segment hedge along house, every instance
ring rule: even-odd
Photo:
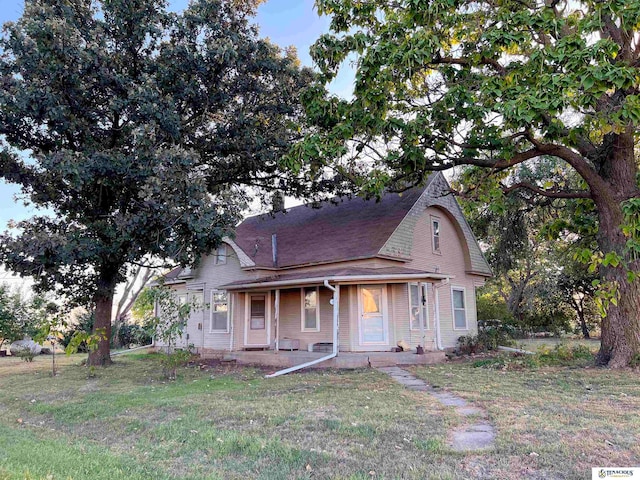
[[[455,346],[459,336],[477,333],[475,288],[484,284],[491,271],[442,173],[430,175],[425,186],[399,193],[386,193],[379,202],[357,198],[337,198],[319,208],[303,205],[288,210],[248,218],[237,227],[234,240],[228,239],[195,268],[176,269],[164,278],[184,301],[190,299],[205,306],[192,312],[181,344],[194,346],[202,355],[225,354],[241,362],[288,366],[335,356],[328,365],[357,366],[369,364],[428,363],[443,358],[442,350]],[[428,353],[410,356],[390,352],[401,340],[415,350],[419,345]]]

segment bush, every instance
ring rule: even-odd
[[[476,368],[483,368],[499,370],[525,370],[538,368],[541,365],[535,355],[525,355],[516,354],[512,355],[502,355],[492,358],[478,360],[471,365]]]
[[[177,349],[172,352],[163,355],[160,361],[163,367],[163,372],[168,379],[176,379],[176,372],[177,368],[186,366],[193,358],[193,354],[187,350]]]
[[[147,330],[141,326],[134,324],[121,324],[118,332],[118,336],[122,345],[126,347],[132,344],[143,345],[147,345],[151,343],[152,339]]]
[[[32,350],[28,348],[22,348],[17,355],[21,359],[26,362],[32,362],[36,355],[36,353]]]
[[[553,349],[543,346],[539,348],[537,353],[533,355],[529,354],[520,354],[502,355],[492,358],[475,361],[472,365],[477,368],[484,368],[504,370],[516,370],[533,369],[543,366],[563,366],[567,367],[576,366],[581,366],[593,363],[594,359],[594,355],[589,348],[583,345],[570,346],[565,344],[558,344]]]
[[[60,341],[61,345],[66,349],[69,345],[76,334],[91,334],[94,322],[94,316],[93,312],[86,312],[78,316],[78,323],[72,326],[65,331]],[[81,353],[88,353],[88,348],[85,342],[81,342],[78,346],[77,352]]]
[[[552,366],[572,366],[581,364],[592,363],[594,360],[594,354],[587,346],[579,345],[570,346],[566,344],[559,344],[552,348],[545,346],[541,346],[536,354],[541,364]]]
[[[466,355],[478,353],[486,351],[497,350],[498,346],[510,346],[515,344],[514,340],[510,336],[507,329],[502,326],[491,326],[481,329],[477,335],[472,335],[462,336],[458,338],[458,346],[457,350],[459,354]]]

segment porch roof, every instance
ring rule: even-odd
[[[317,271],[274,275],[257,279],[237,281],[221,286],[227,290],[240,290],[271,287],[291,287],[317,284],[321,284],[326,280],[336,283],[350,283],[387,281],[391,283],[397,283],[409,281],[432,280],[441,280],[453,277],[450,275],[401,267],[365,268],[352,267]]]

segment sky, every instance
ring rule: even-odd
[[[321,34],[328,31],[329,21],[328,17],[319,17],[314,7],[314,0],[268,0],[259,7],[255,23],[260,26],[260,37],[267,37],[273,42],[282,47],[294,45],[297,49],[298,55],[303,65],[313,66],[308,52],[310,47]],[[14,202],[14,196],[19,193],[19,188],[14,185],[9,185],[0,180],[0,231],[5,231],[9,220],[20,220],[28,218],[37,212],[31,207],[26,207],[20,202]],[[23,0],[0,0],[0,24],[19,19],[23,9]],[[338,76],[330,87],[331,92],[347,97],[351,91],[353,79],[348,71]],[[170,9],[174,11],[180,11],[187,6],[189,0],[169,0]]]

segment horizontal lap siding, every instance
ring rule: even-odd
[[[231,332],[210,332],[211,320],[211,291],[220,290],[222,285],[246,278],[254,277],[241,269],[239,260],[233,249],[227,245],[227,256],[226,263],[222,265],[215,265],[213,256],[205,256],[198,267],[194,272],[194,279],[189,281],[187,285],[204,283],[204,297],[205,307],[204,311],[194,312],[189,319],[188,326],[190,337],[190,342],[196,346],[215,351],[230,350]],[[238,314],[238,307],[244,312],[244,305],[231,305],[232,313]],[[203,323],[202,330],[198,330],[198,323]],[[228,294],[228,302],[232,295]],[[237,315],[233,317],[237,320]],[[231,324],[228,329],[231,330]]]
[[[455,346],[459,337],[477,332],[475,297],[475,287],[483,282],[482,277],[466,273],[465,254],[463,250],[463,240],[448,213],[438,207],[428,207],[416,221],[413,236],[413,259],[407,266],[414,268],[440,272],[452,276],[450,284],[436,287],[440,317],[440,329],[442,340],[442,346],[446,348]],[[468,329],[455,330],[453,326],[453,318],[451,290],[451,285],[465,288],[465,294],[467,323]],[[433,253],[431,223],[434,216],[440,221],[440,254]],[[430,314],[435,311],[432,303],[429,307]],[[428,302],[433,303],[433,295],[429,294]],[[432,316],[429,317],[430,327],[434,325]],[[415,332],[412,338],[419,337],[419,333]]]
[[[302,331],[302,324],[301,320],[302,310],[302,294],[300,289],[293,289],[281,290],[280,297],[280,339],[285,338],[296,339],[300,341],[300,350],[307,350],[308,343],[327,342],[332,342],[333,338],[333,308],[329,302],[332,297],[332,291],[322,287],[319,289],[320,323],[320,332],[314,332]]]

